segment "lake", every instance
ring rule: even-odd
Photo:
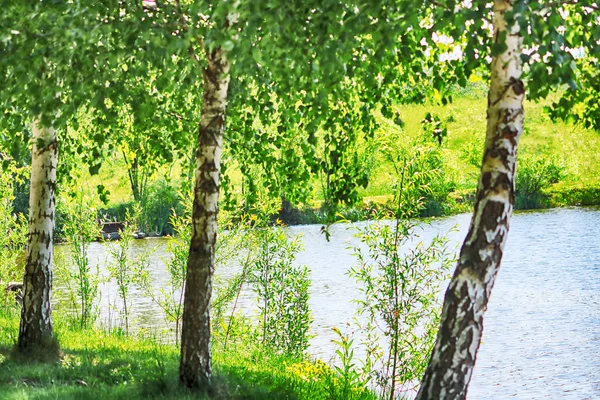
[[[469,390],[469,399],[600,399],[600,209],[573,208],[535,212],[517,213],[513,217],[501,269],[486,313],[483,339]],[[311,340],[310,354],[329,362],[336,349],[330,340],[336,338],[331,329],[334,325],[344,330],[353,317],[356,308],[351,300],[360,296],[356,283],[347,276],[347,270],[357,262],[348,248],[360,244],[353,236],[358,224],[332,226],[330,242],[326,241],[318,225],[295,226],[288,228],[292,234],[303,234],[304,250],[297,257],[297,263],[308,265],[312,272],[311,307],[314,319],[312,331],[317,336]],[[420,238],[427,243],[435,234],[446,233],[457,225],[457,230],[449,234],[453,246],[460,244],[467,233],[470,215],[462,215],[434,220],[419,231]],[[134,290],[133,318],[135,325],[160,334],[159,329],[166,327],[161,311],[149,300]],[[134,254],[156,247],[151,263],[151,275],[156,287],[168,282],[163,260],[168,257],[165,244],[167,239],[146,239],[134,242]],[[101,320],[105,325],[114,326],[118,323],[116,311],[110,306],[117,301],[116,286],[105,283],[102,287]],[[106,244],[92,243],[89,256],[93,264],[106,264]],[[234,266],[216,272],[225,279],[237,272]],[[251,294],[246,293],[243,298],[247,313],[252,313]],[[439,291],[442,297],[445,287]]]

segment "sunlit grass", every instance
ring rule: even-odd
[[[0,309],[0,400],[40,399],[144,399],[148,398],[169,399],[192,399],[205,398],[180,387],[178,381],[179,352],[175,345],[159,343],[151,338],[134,337],[92,329],[82,331],[70,326],[55,315],[55,333],[61,345],[62,355],[59,362],[52,364],[32,363],[21,360],[17,361],[12,352],[18,330],[18,314]],[[337,379],[329,366],[319,361],[310,361],[278,355],[258,347],[254,343],[244,340],[230,344],[226,350],[219,343],[213,344],[214,372],[214,388],[210,398],[217,399],[327,399],[336,391]],[[376,399],[371,393],[357,389],[355,399]]]
[[[561,186],[567,186],[579,184],[600,185],[600,134],[575,125],[561,122],[552,122],[543,108],[550,104],[550,100],[539,102],[525,101],[525,130],[521,141],[520,152],[533,153],[543,152],[546,156],[556,156],[563,162],[567,170],[567,176]],[[397,108],[405,124],[404,132],[399,135],[398,140],[402,141],[403,137],[414,138],[422,131],[421,123],[427,112],[438,115],[443,121],[447,121],[448,137],[443,145],[445,160],[449,174],[456,174],[458,184],[475,188],[478,170],[463,159],[462,155],[473,140],[483,142],[485,136],[487,99],[483,98],[459,98],[447,106],[419,105],[402,106]],[[386,173],[391,171],[391,165],[382,164],[373,178],[370,185],[364,192],[365,197],[385,194]],[[383,129],[393,129],[390,122],[383,124]]]

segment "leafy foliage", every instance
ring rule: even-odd
[[[182,215],[184,206],[185,205],[181,204],[182,200],[175,185],[172,181],[160,178],[151,183],[143,196],[140,205],[140,228],[145,232],[152,232],[161,235],[172,234],[174,228],[171,222],[172,215]]]
[[[421,155],[420,150],[415,150],[412,158],[406,157],[406,150],[400,147],[399,151],[389,148],[388,155],[397,159],[394,191],[397,208],[393,213],[394,221],[376,221],[360,229],[357,236],[367,248],[355,247],[354,252],[359,264],[349,270],[349,274],[359,283],[363,298],[356,300],[359,306],[358,313],[361,329],[367,332],[366,347],[366,359],[363,364],[362,378],[377,386],[382,398],[394,399],[398,394],[412,390],[424,373],[437,332],[440,309],[438,295],[442,281],[446,278],[454,259],[447,249],[447,239],[442,236],[435,236],[429,246],[417,241],[416,226],[409,218],[418,214],[423,205],[421,194],[431,186],[431,180],[423,179],[420,161]],[[384,345],[379,344],[382,337]]]
[[[276,221],[275,225],[271,225],[270,218],[275,203],[263,200],[254,210],[255,214],[242,218],[240,226],[230,225],[228,236],[237,237],[241,239],[229,243],[237,243],[241,246],[232,248],[239,253],[228,260],[239,264],[242,270],[217,288],[217,295],[212,304],[218,327],[224,324],[223,332],[217,332],[226,350],[230,339],[236,340],[235,333],[255,338],[272,351],[283,354],[301,356],[308,346],[309,331],[312,320],[309,307],[309,294],[310,280],[308,267],[295,265],[294,260],[297,252],[301,250],[301,244],[298,237],[289,237],[280,221]],[[253,319],[237,315],[240,297],[244,289],[250,289],[255,295],[255,305],[258,310],[257,323],[252,329],[248,330],[248,325],[254,323]],[[228,305],[232,305],[230,315],[226,320],[225,315]]]
[[[441,282],[445,279],[453,261],[447,250],[447,238],[435,237],[429,246],[419,242],[404,255],[402,249],[416,239],[415,226],[407,221],[397,220],[394,225],[383,223],[373,223],[362,229],[358,236],[367,246],[367,252],[354,249],[360,265],[351,269],[350,273],[360,284],[364,297],[358,301],[359,307],[359,315],[365,316],[367,322],[363,328],[371,332],[376,338],[380,335],[385,338],[385,347],[377,348],[376,342],[370,344],[376,347],[369,350],[367,364],[375,368],[371,371],[365,371],[381,391],[383,398],[394,399],[399,386],[403,392],[411,390],[424,372],[436,337],[439,320],[440,305],[438,298]]]
[[[11,307],[14,303],[14,299],[11,293],[7,291],[5,285],[12,281],[18,281],[22,278],[20,269],[18,266],[18,259],[26,247],[27,233],[27,218],[22,214],[14,214],[13,211],[14,190],[16,167],[10,160],[6,160],[6,165],[0,178],[0,225],[5,227],[4,232],[0,237],[0,304],[3,307]]]
[[[133,235],[139,231],[135,222],[136,215],[129,214],[126,219],[123,229],[119,230],[120,239],[117,243],[109,245],[108,252],[112,259],[107,266],[107,270],[109,274],[108,278],[112,280],[116,283],[118,296],[121,300],[122,306],[120,313],[125,325],[125,332],[129,332],[130,323],[129,319],[131,312],[132,303],[130,300],[130,290],[133,285],[138,283],[143,271],[147,271],[150,253],[143,253],[131,256]]]
[[[519,209],[539,208],[545,199],[544,190],[564,179],[566,175],[566,169],[562,162],[555,157],[550,157],[542,153],[532,154],[525,153],[521,155],[517,169],[515,180],[515,207]]]
[[[71,247],[71,263],[67,263],[66,259],[56,263],[56,271],[67,297],[71,310],[80,327],[85,328],[90,327],[96,320],[98,315],[99,287],[101,279],[98,265],[94,271],[91,265],[88,252],[91,242],[97,239],[100,235],[101,229],[96,220],[96,207],[97,200],[84,191],[71,192],[71,196],[64,197],[62,203],[65,210],[64,234]]]

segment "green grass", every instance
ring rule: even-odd
[[[565,202],[565,193],[583,186],[600,188],[600,134],[572,124],[551,121],[543,109],[552,102],[546,101],[537,103],[526,101],[525,106],[525,127],[519,150],[520,154],[542,154],[546,157],[556,157],[566,168],[567,176],[547,192],[551,195],[557,191],[563,193],[560,199],[549,201],[547,205],[576,205]],[[447,124],[448,135],[442,147],[444,156],[445,173],[455,181],[457,191],[476,189],[479,168],[469,163],[466,156],[474,149],[480,151],[485,137],[487,99],[480,95],[455,98],[454,102],[448,106],[412,105],[396,107],[406,125],[403,130],[398,129],[391,121],[382,119],[380,135],[387,131],[397,135],[399,141],[407,141],[418,136],[422,130],[421,122],[428,111],[437,115]],[[376,163],[378,167],[371,179],[370,185],[360,193],[367,200],[391,194],[389,174],[393,167],[381,159]]]
[[[18,330],[18,315],[14,312],[0,310],[0,398],[4,400],[39,399],[189,399],[208,398],[181,388],[178,384],[178,349],[173,345],[160,344],[150,339],[133,337],[96,330],[81,331],[73,328],[59,319],[55,321],[54,329],[63,351],[59,362],[47,364],[22,361],[12,351]],[[214,372],[214,381],[212,393],[209,398],[221,399],[332,399],[340,389],[339,379],[328,366],[319,361],[306,361],[278,355],[260,349],[248,342],[241,342],[224,352],[219,344],[213,344]],[[376,399],[371,393],[354,389],[355,399]]]

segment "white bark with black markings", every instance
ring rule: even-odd
[[[27,258],[23,283],[23,294],[22,309],[18,345],[19,350],[24,352],[29,351],[35,352],[45,349],[50,346],[53,336],[51,315],[52,311],[51,304],[53,241],[55,222],[55,201],[56,171],[58,155],[56,133],[54,129],[41,126],[39,119],[33,123],[32,135],[33,139],[30,196],[29,231],[28,239]]]
[[[523,107],[524,85],[521,80],[522,64],[520,57],[522,48],[522,39],[518,25],[507,27],[504,15],[512,10],[514,1],[496,0],[494,4],[494,39],[497,43],[506,34],[506,50],[493,58],[491,66],[491,80],[488,98],[486,141],[474,212],[469,231],[461,249],[459,260],[452,279],[446,292],[438,336],[417,397],[418,400],[465,399],[483,332],[483,318],[499,268],[509,228],[509,223],[514,201],[514,180],[518,142],[523,130],[524,111]]]
[[[185,386],[192,388],[207,389],[210,384],[212,371],[210,343],[211,332],[210,325],[210,301],[211,297],[218,224],[218,197],[220,184],[221,154],[229,78],[229,65],[225,53],[220,47],[208,54],[208,65],[203,71],[204,94],[196,157],[196,163],[193,214],[193,230],[188,258],[182,328],[180,368],[180,380]]]

